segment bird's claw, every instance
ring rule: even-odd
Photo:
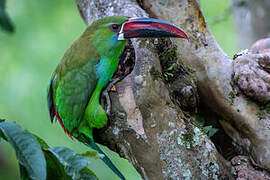
[[[112,80],[103,91],[102,94],[103,97],[105,97],[107,106],[106,105],[106,110],[105,110],[107,115],[110,115],[111,107],[111,103],[110,98],[108,93],[112,88],[120,79],[121,78],[116,78]],[[104,107],[105,104],[104,99],[102,97],[101,103]]]

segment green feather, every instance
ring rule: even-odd
[[[121,55],[127,41],[117,41],[115,33],[108,28],[109,24],[113,23],[117,23],[121,24],[127,20],[127,17],[115,16],[101,19],[96,21],[90,26],[86,30],[78,40],[73,43],[71,47],[67,50],[52,76],[48,90],[48,103],[50,111],[51,121],[58,113],[60,124],[61,122],[68,134],[83,142],[88,144],[92,148],[105,155],[105,158],[102,159],[121,179],[125,179],[123,176],[111,162],[108,158],[98,147],[94,142],[94,138],[92,132],[92,128],[101,128],[105,126],[107,122],[107,116],[99,101],[102,90],[108,83],[117,69],[119,56]],[[88,142],[85,142],[85,135],[87,138]]]
[[[131,19],[121,16],[113,16],[100,19],[92,23],[78,39],[72,45],[66,52],[51,78],[48,90],[48,104],[51,118],[51,122],[56,116],[61,125],[67,133],[106,156],[102,159],[122,180],[125,179],[118,169],[112,163],[109,159],[94,142],[93,131],[94,128],[101,128],[105,126],[108,119],[106,114],[100,103],[100,95],[103,89],[108,83],[117,69],[119,58],[124,49],[127,40],[123,40],[124,38],[147,37],[175,37],[188,39],[187,35],[179,28],[173,25],[160,20],[143,18]]]

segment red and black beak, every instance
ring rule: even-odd
[[[120,31],[118,35],[118,40],[123,40],[131,38],[135,38],[142,37],[140,38],[155,37],[168,37],[183,38],[189,40],[189,39],[185,32],[176,26],[174,25],[161,20],[148,18],[130,18],[124,23],[123,23]]]

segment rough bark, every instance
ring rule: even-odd
[[[222,159],[209,139],[204,135],[191,118],[187,118],[179,108],[179,104],[175,97],[175,84],[180,84],[181,78],[176,78],[168,82],[159,76],[164,73],[164,64],[160,62],[160,55],[157,51],[160,41],[132,40],[136,56],[136,61],[134,69],[129,75],[116,85],[117,92],[111,93],[113,105],[113,116],[109,118],[111,123],[104,133],[98,136],[100,141],[118,152],[132,163],[145,179],[172,179],[188,177],[214,178],[226,176],[225,168]],[[244,147],[256,162],[262,167],[270,170],[270,119],[267,115],[263,120],[260,114],[266,114],[259,107],[256,102],[251,100],[235,87],[233,76],[233,62],[222,50],[216,42],[206,24],[199,6],[196,0],[163,1],[153,0],[136,1],[132,0],[115,0],[110,2],[83,0],[77,0],[78,7],[84,20],[88,24],[101,17],[115,15],[124,15],[132,17],[153,17],[163,19],[182,27],[188,34],[190,38],[190,43],[176,39],[172,41],[178,46],[176,61],[177,67],[181,66],[181,61],[195,69],[201,100],[221,117],[220,122],[227,133],[236,143]],[[188,81],[178,90],[185,93],[191,86],[194,98],[197,90],[190,76],[176,73],[178,77],[187,77]]]
[[[223,159],[219,154],[213,144],[200,128],[194,120],[194,118],[185,116],[180,108],[181,104],[177,98],[177,91],[184,98],[193,99],[195,104],[197,103],[196,87],[192,75],[187,71],[183,70],[183,66],[176,50],[167,49],[168,54],[163,52],[157,52],[160,48],[164,50],[164,46],[172,43],[168,40],[144,40],[140,39],[131,41],[135,50],[136,58],[134,69],[131,73],[116,85],[116,92],[110,92],[113,107],[110,119],[110,123],[105,131],[97,134],[96,140],[114,150],[131,162],[144,179],[181,179],[185,178],[216,179],[222,179],[230,177]],[[82,17],[88,25],[97,19],[105,16],[122,15],[133,17],[148,17],[149,15],[140,7],[136,1],[130,0],[115,0],[108,2],[100,0],[77,0],[77,4]],[[172,62],[177,65],[172,77],[166,77],[167,68]],[[161,59],[167,60],[168,63],[160,62]],[[183,42],[187,48],[189,46],[188,42]],[[179,85],[178,89],[175,84]],[[148,13],[152,16],[151,12]]]
[[[270,66],[269,61],[270,63],[270,53],[265,53],[261,54],[248,54],[240,56],[235,59],[234,68],[234,72],[235,82],[244,94],[245,94],[249,97],[261,103],[262,104],[266,104],[270,102],[270,75],[269,70]]]
[[[231,164],[232,164],[234,168],[234,172],[235,178],[237,180],[270,180],[270,177],[268,173],[267,172],[257,168],[257,169],[254,168],[254,164],[250,159],[249,157],[243,156],[236,156],[231,160]]]
[[[224,118],[221,122],[226,132],[239,144],[245,147],[255,160],[259,164],[265,168],[270,169],[270,136],[269,119],[266,115],[266,119],[261,120],[257,113],[263,113],[255,102],[251,101],[245,96],[234,88],[234,83],[232,78],[233,74],[233,62],[222,50],[216,42],[206,24],[203,16],[195,0],[167,1],[166,5],[156,0],[145,0],[143,5],[146,10],[157,17],[171,22],[185,29],[191,39],[192,44],[188,44],[181,41],[174,41],[178,44],[180,56],[183,61],[195,69],[198,80],[198,86],[202,100],[214,111],[222,117]]]
[[[270,36],[270,23],[269,19],[270,13],[270,1],[268,0],[255,0],[257,1],[249,0],[233,0],[233,10],[237,35],[239,48],[243,49],[248,48],[256,41],[260,39],[265,38]]]

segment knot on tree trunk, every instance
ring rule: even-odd
[[[234,168],[234,174],[236,179],[259,179],[270,180],[269,173],[268,173],[265,171],[260,171],[261,169],[253,162],[252,162],[250,158],[246,156],[235,156],[231,161],[231,163]]]
[[[261,103],[265,104],[270,101],[270,39],[264,39],[258,41],[252,46],[251,53],[236,57],[236,58],[233,64],[234,74],[234,79],[236,83],[243,93],[249,97]]]
[[[270,38],[264,38],[266,39],[261,39],[257,41],[253,44],[251,48],[251,52],[254,54],[264,53],[266,52],[270,52]]]

